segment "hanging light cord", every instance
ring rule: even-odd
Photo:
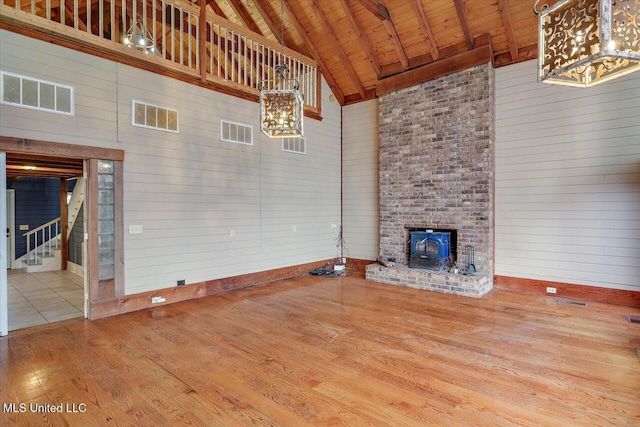
[[[281,33],[280,42],[281,46],[280,53],[280,59],[282,58],[284,51],[284,35],[285,31],[284,16],[284,0],[281,0]]]
[[[289,74],[289,68],[287,64],[283,61],[284,55],[284,36],[285,32],[284,13],[284,0],[281,0],[281,25],[280,46],[280,50],[278,62],[276,66],[276,72],[278,75],[278,79],[286,79],[285,74]]]

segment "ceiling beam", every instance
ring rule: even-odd
[[[455,72],[467,69],[478,65],[487,63],[492,61],[493,55],[491,45],[487,44],[451,57],[445,58],[411,70],[380,80],[376,87],[376,96],[382,95],[427,81]]]
[[[499,4],[502,21],[506,31],[506,34],[512,61],[518,60],[518,48],[514,30],[507,0],[499,0]]]
[[[430,47],[430,52],[432,57],[434,61],[438,60],[439,56],[439,50],[433,34],[431,30],[431,27],[427,19],[421,0],[412,0],[413,6],[418,16],[418,19],[421,30],[425,37]]]
[[[363,99],[366,97],[366,91],[361,81],[340,42],[336,36],[326,16],[318,4],[317,0],[311,0],[311,5],[314,11],[316,18],[318,18],[324,33],[330,40],[334,50],[341,62],[343,67],[351,79],[356,89]]]
[[[319,52],[311,40],[309,36],[296,17],[289,3],[289,0],[282,0],[290,19],[305,44],[309,49],[321,72],[337,99],[340,105],[344,105],[344,96],[343,94]]]
[[[470,28],[466,13],[464,4],[464,0],[454,0],[455,5],[462,29],[464,34],[468,49],[470,50],[474,48],[473,39],[471,35]]]
[[[253,19],[250,14],[244,6],[239,0],[227,0],[228,3],[240,20],[244,26],[253,32],[258,34],[263,35],[260,29],[257,25]]]
[[[62,175],[65,176],[82,176],[83,172],[82,168],[78,169],[59,168],[49,167],[44,167],[36,166],[38,167],[29,168],[24,166],[16,165],[11,165],[7,164],[6,167],[7,173],[11,172],[14,175],[31,175],[35,176],[45,174],[49,176],[51,175],[56,176]]]
[[[226,19],[228,19],[228,18],[224,12],[219,6],[216,2],[216,0],[208,0],[207,3],[211,8],[215,14],[222,17]]]
[[[263,4],[263,0],[252,0],[252,5],[258,12],[269,28],[273,35],[276,40],[280,42],[280,36],[281,32],[279,28],[276,24],[271,18],[269,14],[265,8]]]
[[[389,12],[386,8],[377,1],[373,0],[358,0],[360,4],[364,7],[370,12],[378,19],[381,21],[383,21],[390,18]]]
[[[385,28],[394,46],[401,63],[405,69],[409,67],[409,61],[401,41],[394,26],[390,13],[382,1],[368,0],[358,0],[360,4],[377,18],[382,21],[382,23]]]
[[[495,67],[499,67],[511,64],[518,62],[529,60],[537,58],[538,54],[538,48],[537,43],[529,46],[521,47],[518,49],[517,60],[513,60],[510,52],[497,53],[494,58],[494,63]]]
[[[381,68],[374,51],[368,39],[361,29],[349,4],[348,0],[339,0],[348,19],[351,26],[354,30],[356,36],[364,51],[368,61],[370,62],[378,79],[381,77]]]

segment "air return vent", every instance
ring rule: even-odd
[[[306,139],[303,137],[297,137],[295,138],[282,138],[282,150],[286,152],[290,152],[300,154],[306,154]]]
[[[136,126],[177,133],[178,131],[178,111],[164,107],[135,100],[132,100],[132,125]]]
[[[2,81],[1,90],[2,93],[0,99],[2,103],[27,108],[72,115],[74,114],[74,91],[72,87],[57,84],[41,80],[5,72],[0,72]]]
[[[575,301],[564,299],[556,299],[555,302],[559,304],[570,305],[581,307],[586,307],[588,306],[587,303]]]
[[[229,121],[225,120],[221,120],[221,141],[231,142],[249,145],[253,145],[252,132],[252,127],[248,125],[243,124]]]
[[[629,323],[640,324],[640,315],[627,315],[627,320],[628,318]]]

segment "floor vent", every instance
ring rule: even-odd
[[[635,351],[639,361],[640,361],[640,348],[635,348]]]
[[[588,306],[587,303],[575,301],[564,299],[556,299],[555,302],[561,304],[577,306],[582,307],[586,307]]]
[[[640,316],[638,315],[627,315],[627,318],[629,323],[633,323],[640,324]]]

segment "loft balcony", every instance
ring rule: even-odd
[[[298,80],[304,100],[305,115],[320,116],[320,78],[315,61],[215,14],[201,2],[202,7],[186,1],[170,0],[27,0],[0,0],[0,27],[51,41],[189,82],[252,100],[258,100],[260,81],[277,78],[275,67],[280,61],[289,65],[290,77]]]

